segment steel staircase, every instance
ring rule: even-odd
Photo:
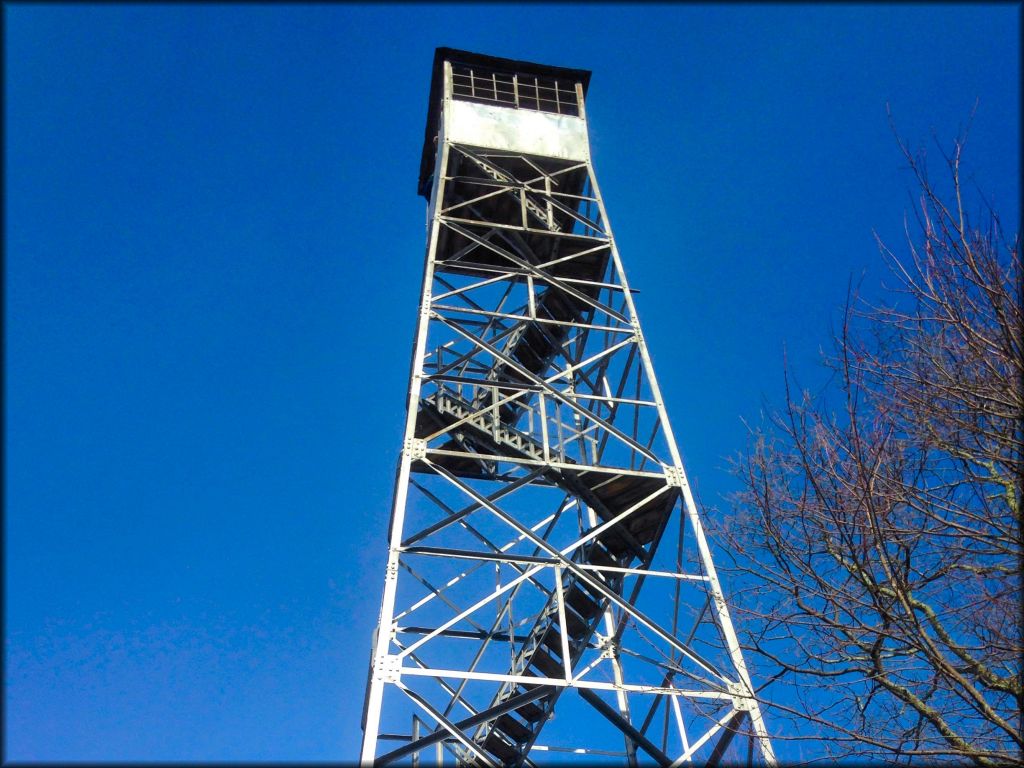
[[[525,398],[518,398],[495,408],[490,404],[495,389],[504,396],[515,390],[501,384],[523,384],[525,378],[513,367],[497,359],[467,399],[445,384],[420,400],[416,435],[422,438],[448,427],[450,438],[442,448],[464,454],[459,456],[437,455],[431,460],[457,476],[480,478],[494,477],[490,459],[473,457],[474,453],[544,462],[544,448],[533,436],[516,427],[526,411]],[[588,647],[593,647],[595,633],[609,602],[607,598],[568,569],[562,574],[565,626],[561,623],[556,593],[536,617],[529,632],[515,654],[509,670],[511,675],[564,679],[567,667],[573,671]],[[570,560],[580,566],[629,567],[648,562],[679,491],[673,488],[638,507],[628,518],[601,532],[574,552]],[[664,477],[570,468],[577,462],[559,452],[559,467],[548,465],[543,474],[547,481],[574,495],[596,512],[599,525],[623,512],[666,484]],[[565,687],[548,685],[551,692],[477,727],[473,741],[505,765],[519,765],[540,733]],[[502,353],[537,378],[546,375],[573,326],[522,320],[504,336]],[[593,311],[583,300],[550,286],[535,296],[536,318],[569,323],[587,322]],[[564,227],[535,202],[517,180],[466,149],[460,150],[472,164],[463,164],[464,173],[473,169],[489,178],[519,188],[528,212],[554,234]],[[506,682],[493,698],[492,707],[537,687],[531,684]],[[601,280],[607,264],[597,259],[574,276],[597,283]],[[623,574],[588,571],[616,594],[621,594]],[[521,217],[519,204],[502,207],[492,198],[493,207],[479,217]],[[456,262],[440,268],[465,274],[474,268]],[[470,751],[463,751],[463,761],[471,765],[477,762]],[[564,659],[563,634],[569,657]],[[596,295],[593,289],[585,288],[583,292]]]

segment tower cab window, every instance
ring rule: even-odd
[[[454,99],[574,116],[579,116],[579,107],[574,83],[566,81],[520,73],[513,73],[482,69],[452,63],[452,89]]]

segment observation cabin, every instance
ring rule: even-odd
[[[446,218],[473,230],[484,223],[504,227],[506,234],[522,239],[533,260],[566,259],[550,269],[556,277],[599,281],[606,271],[608,250],[593,250],[595,239],[604,240],[607,234],[591,223],[602,220],[588,176],[590,153],[584,102],[591,75],[589,70],[557,67],[441,47],[435,51],[418,191],[428,202],[428,221],[435,210],[435,198]],[[436,255],[439,270],[484,277],[506,271],[509,263],[487,249],[473,249],[469,238],[443,226],[437,234]],[[556,319],[567,319],[581,308],[564,306],[552,296]],[[446,151],[446,145],[458,145],[459,151]],[[437,166],[446,168],[439,180]]]
[[[588,70],[549,66],[441,47],[435,51],[418,192],[429,200],[439,143],[442,135],[452,142],[488,148],[576,161],[589,160],[584,101],[591,74]]]

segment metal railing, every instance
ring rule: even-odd
[[[575,84],[571,82],[523,74],[483,70],[453,63],[452,68],[453,96],[458,99],[559,114],[579,116],[579,106]]]

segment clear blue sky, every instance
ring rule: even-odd
[[[784,344],[792,367],[809,383],[851,276],[882,277],[872,230],[900,249],[910,181],[886,120],[887,100],[902,136],[937,155],[931,132],[948,145],[980,99],[965,158],[967,169],[1013,228],[1020,202],[1019,5],[450,5],[11,5],[4,6],[5,106],[5,757],[56,760],[350,760],[355,757],[371,633],[377,620],[394,468],[401,439],[410,349],[424,246],[424,201],[415,195],[433,49],[442,45],[594,71],[588,107],[595,164],[687,467],[704,502],[718,507],[734,483],[724,469],[765,400],[780,401]]]

